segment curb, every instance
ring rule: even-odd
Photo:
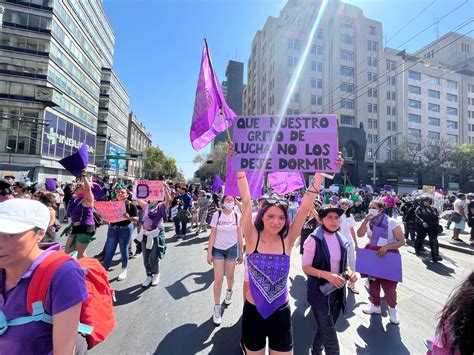
[[[469,247],[463,247],[447,242],[443,242],[439,240],[438,239],[438,243],[440,248],[444,248],[456,251],[467,254],[474,255],[474,249]],[[429,241],[425,241],[425,245],[429,245]]]

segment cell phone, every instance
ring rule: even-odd
[[[326,173],[321,173],[321,175],[325,178],[330,179],[328,180],[333,180],[335,176],[335,173],[330,174]]]

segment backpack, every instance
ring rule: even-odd
[[[187,223],[191,220],[192,216],[190,212],[189,211],[185,209],[178,210],[177,217],[181,222],[186,224]]]
[[[233,210],[232,214],[233,213],[235,217],[235,222],[238,227],[238,219],[237,212],[236,214]],[[219,221],[220,218],[222,213],[222,210],[219,210],[218,213],[218,217],[217,221]]]
[[[78,330],[81,333],[85,333],[88,346],[88,350],[100,343],[111,333],[115,326],[115,320],[113,308],[113,291],[109,283],[106,272],[100,262],[95,259],[88,257],[83,257],[77,261],[81,267],[87,271],[85,280],[89,296],[82,304],[80,319],[81,323]],[[33,274],[27,293],[27,309],[30,314],[35,315],[39,303],[45,304],[46,298],[51,281],[57,269],[64,263],[72,259],[72,257],[60,251],[52,253],[45,258],[37,268]],[[43,319],[45,321],[52,324],[52,316],[50,321]]]

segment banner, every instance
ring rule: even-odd
[[[273,172],[268,174],[268,182],[270,185],[278,194],[283,195],[294,191],[301,188],[305,188],[305,184],[304,179],[302,173],[298,172]]]
[[[225,187],[224,194],[233,196],[240,197],[240,193],[238,189],[237,180],[237,172],[232,171],[232,159],[228,156],[227,158]],[[251,197],[257,199],[262,196],[263,173],[256,171],[250,172],[246,172],[245,171],[249,187]]]
[[[375,277],[400,282],[402,282],[402,267],[401,254],[394,252],[388,252],[382,257],[377,256],[377,250],[367,249],[356,249],[356,272]]]
[[[158,201],[164,201],[164,185],[163,181],[149,180],[136,180],[133,185],[133,198],[134,200],[138,199],[142,199]]]
[[[233,170],[239,170],[252,171],[256,170],[273,172],[277,171],[320,172],[340,172],[336,162],[339,150],[337,124],[335,115],[319,115],[315,116],[262,116],[240,117],[234,121],[233,130],[234,147]]]
[[[212,187],[211,192],[215,193],[223,184],[223,182],[221,178],[217,175],[215,175],[214,182]]]
[[[126,220],[124,216],[126,212],[126,208],[125,201],[95,201],[94,206],[101,217],[103,219],[109,223],[113,223]]]

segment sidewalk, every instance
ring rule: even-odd
[[[454,224],[452,223],[449,230],[446,227],[446,221],[441,219],[441,224],[444,230],[438,237],[438,242],[440,247],[449,249],[461,252],[468,254],[474,255],[474,247],[470,247],[470,227],[466,227],[465,231],[460,233],[459,238],[464,242],[459,242],[451,241],[453,234],[453,230]],[[428,240],[426,240],[425,243],[428,244]]]

